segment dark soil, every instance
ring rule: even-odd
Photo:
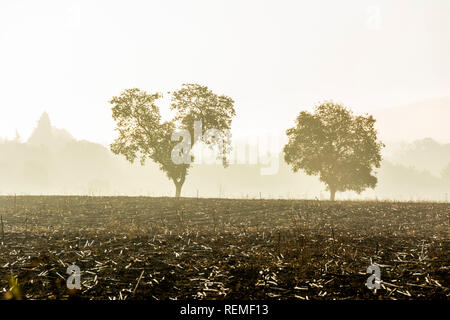
[[[0,229],[0,298],[48,299],[327,299],[448,299],[450,295],[449,269],[450,265],[449,234],[450,203],[346,202],[275,200],[182,199],[133,197],[101,197],[26,196],[22,197],[0,197],[0,213],[3,217],[4,235]],[[381,271],[381,287],[378,291],[366,288],[367,268],[373,263],[379,264]],[[66,285],[67,269],[73,263],[81,269],[81,290],[69,290]],[[20,284],[12,289],[11,276]]]

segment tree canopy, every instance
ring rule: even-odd
[[[294,172],[302,170],[309,175],[318,175],[320,180],[325,183],[330,191],[330,199],[335,200],[335,193],[350,190],[360,193],[367,188],[374,188],[377,183],[377,178],[372,172],[374,168],[379,168],[381,161],[381,149],[384,145],[378,140],[376,131],[374,127],[375,119],[371,116],[355,116],[351,111],[340,104],[331,101],[327,101],[317,106],[314,113],[302,111],[297,118],[295,126],[287,130],[288,142],[284,148],[285,161],[291,166]]]
[[[183,84],[180,90],[168,93],[171,95],[171,109],[177,111],[173,120],[162,122],[159,108],[155,102],[163,96],[159,93],[149,94],[138,89],[127,89],[118,97],[111,99],[113,118],[116,122],[119,136],[111,146],[112,153],[124,155],[128,161],[133,162],[138,158],[143,165],[148,158],[159,164],[160,168],[174,183],[176,187],[176,196],[179,197],[193,158],[189,151],[195,144],[201,141],[211,146],[220,146],[223,163],[226,164],[226,156],[230,146],[230,131],[232,118],[235,114],[234,101],[229,97],[222,95],[217,95],[206,87],[196,84]],[[174,159],[185,159],[187,154],[187,161],[175,161]],[[180,137],[184,138],[182,143],[178,142]],[[180,130],[186,133],[180,135]],[[188,141],[184,141],[187,134]],[[182,148],[178,148],[181,144]]]

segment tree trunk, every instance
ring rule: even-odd
[[[181,194],[182,184],[180,183],[175,183],[176,188],[176,192],[175,197],[178,198],[182,195]]]
[[[328,188],[330,189],[330,199],[331,201],[335,201],[335,199],[336,189],[332,187]]]
[[[173,181],[176,187],[176,190],[175,197],[178,198],[181,196],[181,190],[183,185],[185,181],[186,175],[186,170],[183,171],[179,178],[172,178]]]

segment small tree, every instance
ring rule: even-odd
[[[162,97],[160,93],[149,94],[138,89],[127,89],[119,97],[115,97],[111,100],[113,117],[117,124],[118,137],[111,146],[112,153],[124,155],[128,161],[133,163],[138,157],[143,166],[148,158],[159,164],[159,166],[174,183],[176,188],[175,196],[179,197],[193,159],[190,151],[194,144],[202,141],[211,147],[220,146],[224,165],[226,165],[226,155],[230,145],[230,134],[224,134],[220,137],[206,134],[213,129],[217,131],[224,132],[230,129],[232,118],[235,114],[233,105],[234,101],[230,97],[216,95],[206,87],[195,84],[184,84],[180,90],[170,93],[172,98],[171,110],[176,110],[176,117],[171,121],[161,122],[160,110],[155,102]],[[184,130],[189,141],[184,141],[185,135],[178,135],[180,130]],[[177,159],[182,158],[187,161],[174,161],[174,154]],[[179,143],[179,137],[183,137],[184,144]],[[184,147],[179,149],[179,144]],[[188,156],[180,156],[180,153]],[[212,128],[206,131],[207,127]],[[196,127],[198,123],[202,124]]]
[[[380,167],[381,157],[380,151],[384,144],[377,139],[377,133],[374,126],[376,120],[371,116],[354,116],[351,111],[339,104],[328,101],[316,107],[314,114],[302,111],[296,119],[296,126],[287,130],[288,142],[284,149],[285,161],[292,166],[293,171],[303,170],[307,175],[319,175],[319,179],[326,184],[330,194],[330,199],[334,201],[336,192],[341,192],[347,190],[352,190],[358,193],[369,187],[374,188],[377,182],[376,176],[372,174],[372,169]]]

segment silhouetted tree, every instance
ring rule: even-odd
[[[128,161],[133,162],[139,157],[142,166],[148,158],[157,163],[166,174],[174,183],[176,187],[175,197],[179,197],[193,158],[191,154],[184,149],[175,149],[179,144],[177,132],[182,129],[189,133],[189,141],[184,141],[189,150],[197,143],[201,141],[211,146],[217,146],[223,149],[223,162],[226,166],[226,152],[230,144],[229,135],[224,134],[218,139],[217,135],[209,134],[207,128],[222,132],[230,129],[232,118],[235,114],[234,101],[229,97],[216,95],[205,86],[194,84],[184,84],[180,90],[170,93],[172,98],[171,109],[176,111],[176,115],[173,121],[161,122],[160,110],[155,103],[162,95],[158,93],[150,94],[138,89],[127,89],[118,97],[114,97],[111,101],[114,120],[117,122],[117,129],[119,136],[111,146],[112,153],[124,155]],[[186,155],[182,157],[187,161],[178,162],[173,160],[174,152]],[[201,126],[194,129],[195,121],[201,121]]]
[[[372,173],[373,167],[379,168],[381,160],[380,150],[384,145],[378,139],[374,124],[376,120],[371,116],[354,116],[351,111],[339,104],[328,101],[316,107],[314,114],[302,111],[296,119],[296,126],[287,130],[288,142],[284,149],[285,161],[290,164],[294,172],[302,170],[309,175],[319,175],[319,179],[326,184],[330,194],[330,199],[334,201],[336,192],[341,192],[347,190],[353,190],[360,194],[366,187],[375,188],[378,179]]]
[[[21,137],[17,129],[15,131],[15,137],[13,141],[15,143],[21,143]]]
[[[39,119],[37,127],[35,128],[27,142],[33,145],[48,145],[52,143],[53,141],[52,129],[51,122],[49,116],[47,112],[44,112]]]
[[[28,140],[27,143],[34,146],[41,147],[49,147],[52,149],[57,149],[64,146],[67,143],[74,141],[74,139],[66,130],[62,129],[58,129],[52,126],[49,115],[45,111],[40,118],[36,127],[33,131]]]

